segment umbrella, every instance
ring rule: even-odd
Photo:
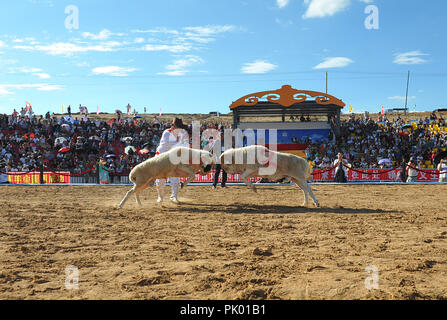
[[[88,139],[91,140],[101,140],[99,137],[95,135],[96,136],[92,136]]]
[[[136,148],[132,146],[127,146],[125,149],[125,153],[128,154],[129,154],[129,152],[131,149],[134,153],[136,150]]]
[[[105,157],[105,158],[109,158],[116,157],[116,155],[114,154],[110,154],[106,156]]]
[[[131,141],[134,139],[131,137],[126,137],[121,139],[123,140],[121,141]]]
[[[439,152],[433,159],[433,162],[437,165],[441,160],[447,157],[447,151],[443,151]]]
[[[141,154],[146,154],[150,152],[148,149],[142,149],[138,152]]]
[[[381,159],[378,163],[379,165],[387,163],[391,163],[393,162],[389,159]]]
[[[68,115],[64,117],[64,121],[65,120],[69,122],[73,123],[74,121],[73,117],[72,117]]]
[[[70,125],[68,124],[62,124],[61,127],[62,128],[66,129],[68,131],[70,129]]]
[[[401,127],[403,128],[412,128],[412,125],[410,124],[406,124]]]
[[[64,137],[59,137],[55,139],[55,144],[62,144],[62,143],[67,141],[68,140]]]
[[[142,116],[137,115],[133,118],[142,118]]]
[[[60,149],[59,150],[58,152],[62,153],[70,151],[70,148],[66,147],[64,147]]]

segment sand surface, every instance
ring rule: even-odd
[[[313,190],[323,207],[302,207],[303,197],[301,190],[294,186],[261,186],[256,194],[244,186],[231,186],[225,189],[208,187],[190,186],[180,192],[181,205],[166,203],[161,207],[156,202],[156,191],[152,187],[143,193],[141,209],[132,197],[121,211],[116,206],[130,187],[116,186],[44,186],[40,187],[0,186],[0,299],[447,299],[447,185],[359,186],[343,186],[314,185]],[[73,289],[72,274],[65,271],[70,264],[78,269],[78,289]],[[373,278],[378,281],[369,283],[369,290],[364,281]]]

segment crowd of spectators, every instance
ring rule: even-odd
[[[411,122],[405,122],[399,115],[396,119],[388,120],[385,114],[376,121],[369,117],[351,115],[349,119],[341,122],[341,133],[337,140],[334,136],[330,141],[320,142],[305,141],[308,145],[307,154],[308,160],[312,161],[313,167],[322,169],[331,168],[338,152],[342,152],[347,160],[351,163],[352,167],[365,169],[384,168],[399,166],[413,157],[418,160],[418,165],[422,168],[434,168],[433,159],[438,152],[446,147],[447,143],[446,120],[441,116],[437,117],[433,112],[430,117]]]
[[[10,115],[0,115],[0,171],[7,172],[26,172],[34,169],[42,163],[53,171],[68,171],[75,174],[87,171],[102,159],[106,161],[105,167],[119,174],[130,172],[131,168],[143,161],[154,156],[162,134],[165,129],[170,126],[170,123],[161,121],[155,116],[151,121],[146,121],[139,116],[133,117],[124,116],[120,113],[114,118],[107,121],[89,119],[88,115],[81,115],[81,117],[75,117],[68,115],[57,117],[48,113],[44,116],[36,116],[15,112]],[[222,124],[203,124],[201,130],[208,128],[224,129]],[[187,129],[191,132],[191,124]]]
[[[48,113],[44,117],[15,111],[10,115],[0,115],[0,171],[15,172],[25,172],[37,168],[41,162],[54,171],[69,171],[74,174],[83,172],[94,166],[101,159],[105,160],[108,169],[119,174],[128,173],[132,167],[145,160],[154,156],[162,133],[170,124],[155,117],[149,121],[137,116],[127,117],[118,112],[115,118],[110,120],[99,120],[89,119],[88,114],[68,115],[57,117]],[[406,123],[399,117],[390,121],[386,117],[382,117],[377,121],[365,116],[358,117],[352,116],[341,124],[341,135],[337,138],[331,134],[329,141],[315,142],[308,139],[298,142],[308,145],[306,153],[314,168],[330,168],[337,157],[338,152],[342,152],[353,168],[368,168],[391,167],[398,165],[412,157],[424,164],[432,161],[437,151],[447,146],[447,136],[445,119],[432,114],[430,118],[421,119],[415,123]],[[200,129],[214,128],[222,131],[231,125],[203,123]],[[381,159],[390,159],[382,163]],[[191,133],[191,123],[188,128]]]

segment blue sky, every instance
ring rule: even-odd
[[[328,92],[353,106],[355,112],[379,112],[381,107],[404,107],[407,73],[411,70],[411,77],[408,103],[410,110],[423,111],[445,106],[444,95],[447,77],[445,54],[447,47],[445,40],[447,2],[442,0],[429,1],[383,0],[186,0],[142,1],[84,0],[80,1],[40,0],[3,1],[0,6],[0,113],[11,113],[14,108],[22,108],[28,100],[36,113],[60,112],[63,104],[77,113],[79,104],[87,106],[90,111],[113,112],[117,109],[124,111],[128,102],[140,113],[145,106],[150,113],[188,113],[229,112],[228,106],[235,100],[249,93],[277,89],[287,83],[297,89],[325,91],[325,71],[329,73]],[[368,6],[373,6],[378,18],[377,29],[366,29],[365,22],[373,11],[364,12]]]

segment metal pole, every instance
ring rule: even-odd
[[[407,109],[408,95],[409,85],[410,75],[410,71],[408,71],[407,85],[406,92],[405,110],[405,115],[407,111]]]
[[[328,73],[326,70],[326,91],[325,91],[327,95],[328,91]]]

